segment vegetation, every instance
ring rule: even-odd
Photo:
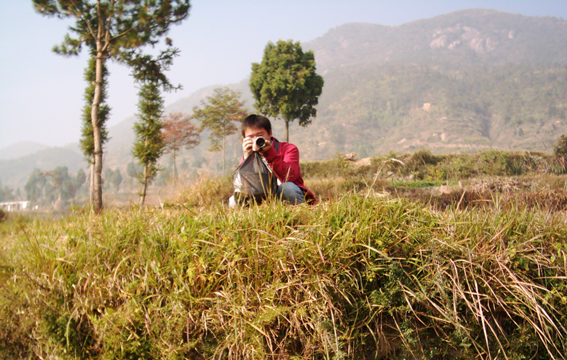
[[[14,199],[15,195],[14,193],[14,189],[11,188],[7,186],[3,186],[1,182],[0,183],[0,202],[6,201],[10,201]]]
[[[177,90],[182,86],[172,86],[164,72],[170,69],[174,57],[178,55],[178,49],[171,48],[162,52],[156,57],[133,52],[127,53],[128,63],[133,69],[133,75],[136,82],[141,84],[139,93],[138,120],[134,125],[134,130],[136,138],[132,151],[134,157],[143,168],[143,172],[138,179],[143,188],[140,192],[140,205],[144,204],[149,183],[155,178],[159,169],[157,162],[166,150],[166,144],[162,132],[163,128],[162,117],[164,110],[164,103],[160,90],[168,91]]]
[[[169,1],[153,1],[148,3],[139,1],[132,2],[123,0],[115,1],[99,1],[82,0],[70,3],[62,0],[33,0],[34,6],[39,13],[48,16],[56,16],[60,18],[74,18],[76,25],[68,27],[75,38],[67,34],[64,41],[60,47],[55,47],[53,51],[66,56],[77,55],[85,45],[91,52],[95,60],[95,70],[94,93],[91,111],[94,151],[94,179],[92,191],[93,206],[96,211],[100,211],[103,205],[102,196],[102,176],[103,142],[102,123],[99,118],[104,83],[103,78],[103,70],[107,59],[113,59],[128,63],[134,55],[138,58],[141,54],[134,54],[135,49],[148,45],[156,45],[161,37],[167,33],[171,24],[180,22],[187,17],[190,6],[188,0],[177,1],[173,4]],[[168,47],[171,48],[171,41],[166,41]]]
[[[47,206],[52,206],[58,202],[62,205],[56,210],[63,210],[69,201],[74,202],[78,193],[85,183],[86,179],[86,173],[81,169],[74,175],[68,173],[67,167],[57,167],[51,171],[43,172],[37,169],[31,174],[24,188],[27,196],[27,199],[35,204]]]
[[[214,152],[222,150],[222,173],[225,174],[225,156],[226,138],[235,133],[239,128],[235,125],[240,122],[247,113],[244,107],[244,103],[240,99],[240,92],[236,92],[226,87],[224,88],[215,88],[212,95],[201,101],[200,106],[194,106],[191,118],[200,122],[200,126],[199,131],[206,130],[210,132],[209,138],[210,142],[209,150]]]
[[[61,358],[217,358],[240,359],[277,358],[347,358],[351,359],[462,358],[564,358],[567,337],[565,303],[567,298],[565,237],[567,233],[563,212],[546,208],[545,203],[531,204],[497,191],[484,206],[461,206],[458,198],[442,211],[426,202],[393,197],[378,197],[370,188],[341,194],[318,205],[284,206],[277,201],[247,208],[230,209],[224,204],[232,186],[226,179],[204,178],[162,208],[107,209],[102,215],[79,209],[61,220],[9,218],[0,229],[5,242],[0,258],[0,356],[15,358],[57,356]],[[433,162],[437,162],[424,152],[412,159]],[[346,172],[351,165],[332,160]]]
[[[200,133],[197,129],[191,122],[191,118],[183,113],[171,113],[163,119],[163,130],[162,135],[164,139],[165,148],[164,149],[165,153],[171,153],[173,162],[173,175],[176,180],[178,176],[178,173],[176,163],[176,155],[179,150],[183,148],[188,150],[197,146],[200,142]]]
[[[139,93],[140,99],[138,116],[140,120],[134,124],[134,128],[136,135],[136,141],[132,150],[133,155],[143,167],[143,172],[139,179],[143,189],[140,192],[140,204],[143,205],[147,194],[147,187],[156,175],[158,171],[157,162],[163,153],[165,146],[161,132],[162,126],[161,118],[163,111],[163,102],[157,83],[148,82],[142,85]]]
[[[256,101],[254,105],[263,115],[284,119],[286,127],[286,141],[289,142],[289,123],[297,119],[302,127],[309,125],[317,113],[316,106],[323,87],[324,81],[322,77],[316,73],[315,59],[312,51],[303,52],[299,42],[279,40],[276,45],[270,42],[266,45],[263,58],[261,63],[253,63],[250,81],[250,88]]]

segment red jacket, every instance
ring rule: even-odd
[[[315,195],[305,186],[303,181],[299,163],[299,152],[297,147],[290,143],[284,142],[280,142],[277,152],[275,148],[276,139],[272,137],[271,141],[272,145],[268,151],[262,154],[269,164],[279,180],[283,183],[288,182],[292,182],[304,191],[306,202],[314,204],[316,201]]]

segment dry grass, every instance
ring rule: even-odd
[[[564,358],[566,342],[567,257],[565,243],[567,225],[560,214],[494,203],[490,207],[461,210],[455,207],[440,211],[407,200],[350,194],[312,207],[305,205],[290,207],[277,202],[237,209],[222,207],[177,207],[150,209],[111,210],[99,216],[83,210],[58,221],[23,221],[10,232],[16,246],[2,250],[0,297],[0,352],[4,357],[115,358],[267,359],[484,358]],[[210,190],[222,182],[202,185]],[[204,195],[194,190],[192,200]]]

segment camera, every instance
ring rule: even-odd
[[[256,137],[252,139],[254,144],[255,144],[257,148],[261,149],[265,147],[266,145],[266,140],[262,137]]]

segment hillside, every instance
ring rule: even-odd
[[[475,9],[459,11],[426,19],[415,21],[398,26],[385,26],[374,24],[351,23],[334,28],[321,37],[304,45],[315,52],[318,68],[324,72],[331,69],[355,65],[384,64],[420,64],[434,65],[448,63],[474,65],[499,65],[511,63],[522,64],[545,64],[550,65],[567,62],[567,45],[565,41],[567,34],[567,22],[561,19],[550,17],[534,17],[510,14],[494,10]]]
[[[82,155],[68,147],[52,147],[41,151],[15,159],[4,160],[0,160],[0,181],[3,185],[15,188],[19,187],[23,188],[33,170],[37,168],[43,171],[47,171],[52,170],[59,166],[66,166],[71,173],[77,172],[79,168],[86,168],[86,163],[83,158]]]
[[[294,122],[290,128],[291,140],[299,146],[303,161],[327,159],[341,153],[355,152],[361,157],[397,152],[410,152],[423,148],[431,149],[435,153],[472,152],[490,148],[550,151],[553,143],[560,134],[567,133],[566,111],[567,87],[567,21],[551,17],[531,17],[490,10],[475,9],[456,12],[397,26],[385,26],[374,24],[347,24],[331,29],[327,33],[303,46],[314,51],[319,73],[323,75],[325,84],[319,103],[317,117],[308,128],[301,128]],[[131,161],[132,127],[135,118],[131,117],[108,130],[111,138],[106,147],[105,167],[121,169],[123,174]],[[214,172],[221,171],[220,154],[208,152],[207,134],[202,134],[202,144],[195,149],[181,153],[177,164],[183,172],[190,174],[205,169]],[[180,111],[188,113],[215,87],[210,85],[168,106],[166,112]],[[241,154],[237,134],[228,140],[227,159],[233,164]],[[239,83],[228,86],[242,92],[247,107],[253,112],[253,101],[248,86],[248,78]],[[32,171],[25,168],[28,173],[15,178],[16,170],[5,171],[0,181],[14,187]],[[283,121],[274,121],[274,135],[284,138]],[[170,157],[164,156],[162,178],[172,166]],[[0,168],[6,168],[8,163],[0,161]]]
[[[0,160],[5,160],[14,159],[32,154],[39,151],[47,149],[49,146],[35,142],[29,141],[23,141],[4,147],[0,149]]]

